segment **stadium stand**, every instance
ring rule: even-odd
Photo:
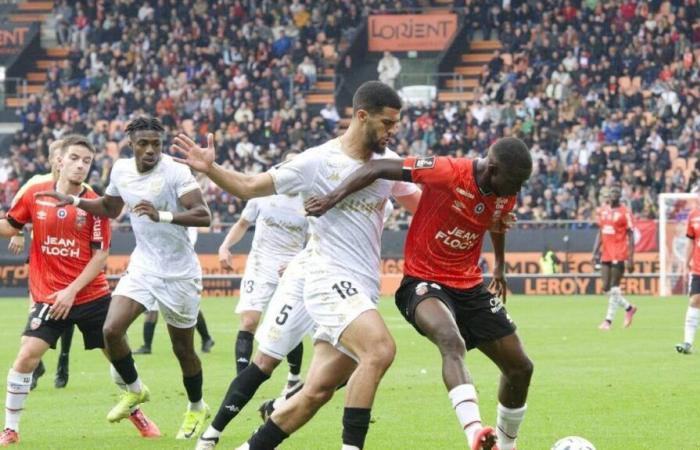
[[[464,1],[435,1],[435,5],[450,6],[465,17],[468,28],[465,52],[452,70],[460,75],[432,104],[407,106],[395,145],[398,154],[481,155],[497,137],[513,134],[529,142],[536,162],[535,174],[521,197],[518,212],[521,219],[591,219],[600,200],[601,187],[622,180],[623,196],[637,216],[655,217],[657,193],[685,191],[700,182],[700,107],[700,7],[697,2],[669,1],[512,1],[504,8],[501,1]],[[101,150],[90,183],[105,186],[113,160],[126,152],[123,128],[131,113],[160,115],[171,129],[179,127],[200,138],[208,132],[215,132],[220,163],[249,171],[262,171],[275,164],[286,149],[310,147],[327,139],[347,123],[348,110],[339,114],[334,105],[334,64],[369,11],[411,7],[416,2],[340,1],[262,2],[262,7],[251,11],[241,1],[135,2],[116,0],[110,8],[95,7],[96,2],[56,2],[54,12],[62,18],[56,25],[57,39],[67,57],[48,62],[45,72],[33,75],[44,91],[35,93],[21,111],[22,130],[15,135],[9,154],[0,159],[0,201],[5,208],[20,183],[35,173],[47,171],[45,156],[48,142],[68,131],[85,132]],[[235,221],[242,204],[214,187],[204,187],[218,223]],[[405,213],[397,210],[395,219],[404,224]]]

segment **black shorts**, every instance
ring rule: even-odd
[[[689,283],[689,296],[692,296],[700,294],[700,275],[691,274],[690,276]]]
[[[56,342],[66,329],[76,324],[83,335],[85,349],[105,348],[102,330],[112,296],[108,295],[90,302],[72,307],[67,318],[62,320],[51,320],[48,316],[50,305],[43,303],[35,303],[32,307],[23,335],[39,338],[48,343],[52,348],[56,348]]]
[[[501,301],[487,290],[483,284],[468,290],[458,290],[432,282],[405,276],[396,294],[396,305],[406,320],[413,325],[419,333],[424,334],[417,325],[415,321],[415,311],[419,303],[428,298],[437,298],[445,304],[452,314],[468,350],[477,347],[482,344],[496,340],[514,333],[516,328]]]
[[[611,269],[617,269],[623,272],[624,274],[625,268],[625,262],[619,261],[608,261],[606,262],[602,262],[601,265],[607,267]]]

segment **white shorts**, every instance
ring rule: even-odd
[[[246,274],[241,282],[240,293],[240,297],[237,305],[235,309],[235,313],[239,314],[245,311],[256,311],[261,312],[265,310],[271,299],[279,283],[264,281],[253,275],[249,276]]]
[[[117,296],[125,296],[143,305],[146,310],[150,311],[159,310],[168,325],[178,328],[190,328],[195,326],[199,310],[202,290],[202,282],[200,277],[187,279],[167,279],[151,275],[127,272],[119,281],[112,295]]]
[[[306,334],[312,334],[316,326],[306,310],[303,297],[304,293],[305,275],[300,264],[298,265],[292,262],[283,275],[268,307],[262,322],[257,331],[256,336],[258,343],[258,350],[267,355],[282,361],[303,339]]]
[[[349,324],[365,311],[377,309],[377,296],[370,294],[377,289],[369,289],[352,274],[326,271],[320,273],[308,275],[306,279],[304,296],[306,309],[317,326],[314,336],[314,340],[322,340],[328,342],[345,354],[357,361],[357,357],[340,343],[340,337]]]

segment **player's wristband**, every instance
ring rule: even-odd
[[[173,213],[168,211],[158,211],[159,222],[164,223],[171,223],[173,220]]]
[[[78,207],[81,199],[77,196],[73,195],[71,195],[71,202],[73,206]]]

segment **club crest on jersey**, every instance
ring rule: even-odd
[[[474,211],[477,214],[481,214],[484,212],[485,208],[485,204],[483,203],[479,203],[475,206]]]
[[[42,319],[38,317],[34,317],[30,322],[30,328],[31,330],[35,330],[39,328],[41,326],[42,320]]]
[[[415,169],[425,169],[434,167],[435,163],[435,157],[424,157],[416,160],[415,165]]]
[[[57,210],[57,215],[59,219],[63,219],[67,217],[67,210],[63,208]]]

